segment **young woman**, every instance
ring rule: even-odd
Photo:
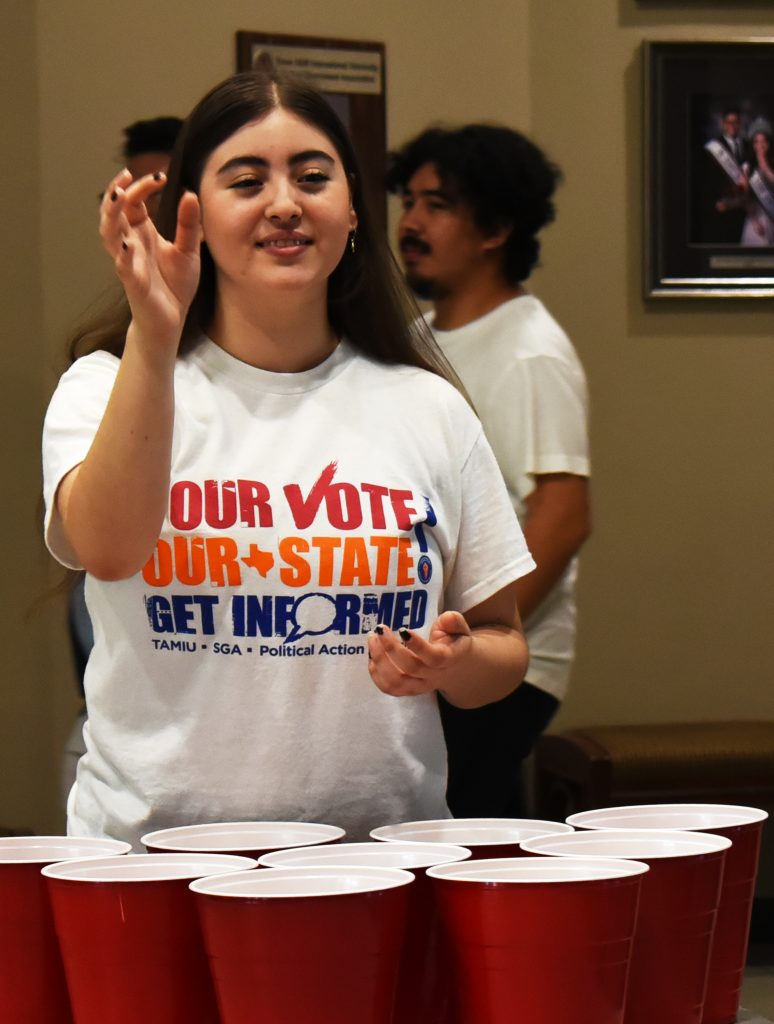
[[[774,247],[774,152],[772,148],[772,129],[770,123],[764,119],[758,117],[752,124],[749,137],[753,157],[751,170],[748,174],[749,187],[748,192],[747,213],[742,234],[741,245],[749,247]]]
[[[342,825],[353,839],[380,823],[449,815],[445,803],[445,754],[435,692],[460,706],[477,706],[503,697],[522,680],[528,661],[512,584],[533,566],[481,427],[461,396],[445,378],[430,341],[416,334],[385,244],[368,216],[351,145],[338,118],[316,92],[266,73],[234,76],[207,94],[186,122],[167,177],[132,179],[124,170],[107,186],[99,229],[127,298],[113,324],[99,324],[74,347],[79,357],[60,382],[45,419],[44,450],[47,543],[61,563],[85,569],[96,643],[86,671],[87,746],[67,808],[71,833],[125,837],[135,843],[145,830],[176,824],[234,819],[317,820]],[[164,187],[157,231],[145,202]]]

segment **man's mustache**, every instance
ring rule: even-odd
[[[432,250],[429,244],[418,238],[411,236],[406,236],[399,241],[399,250],[403,253],[407,253],[412,251],[424,254],[430,254]]]

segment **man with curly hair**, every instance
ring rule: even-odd
[[[440,699],[449,759],[448,805],[455,817],[524,816],[522,763],[555,714],[566,691],[574,654],[576,565],[578,552],[590,532],[587,388],[583,368],[567,335],[525,285],[539,257],[538,232],[554,219],[553,195],[561,173],[522,133],[497,125],[472,124],[453,129],[430,128],[391,155],[386,187],[403,201],[397,239],[407,281],[418,297],[433,304],[428,320],[439,344],[468,391],[496,455],[537,568],[519,581],[519,605],[531,651],[526,681],[506,699],[472,711],[456,709]]]

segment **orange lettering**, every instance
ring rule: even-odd
[[[173,577],[173,563],[170,545],[165,540],[158,540],[155,551],[144,567],[142,572],[145,582],[152,586],[162,587],[171,584]]]
[[[206,566],[204,540],[200,537],[193,537],[190,541],[190,555],[188,538],[176,535],[173,540],[174,546],[175,574],[180,582],[187,585],[197,586],[204,582],[206,575]]]
[[[356,584],[372,586],[368,555],[364,540],[360,537],[348,537],[345,541],[343,552],[341,575],[340,583],[344,586],[351,586]]]
[[[372,536],[370,539],[370,544],[377,549],[377,557],[376,568],[374,576],[373,585],[378,586],[386,586],[388,581],[388,577],[392,551],[396,549],[398,544],[398,538],[391,536]]]
[[[415,581],[415,577],[410,571],[414,564],[414,559],[410,556],[411,548],[411,541],[406,538],[399,538],[398,546],[397,586],[406,586],[413,585]]]
[[[318,584],[322,586],[329,586],[333,585],[333,551],[341,546],[341,539],[337,537],[312,537],[312,546],[318,548],[320,552],[320,558]]]
[[[299,555],[299,551],[305,553],[309,552],[309,543],[301,537],[287,537],[280,540],[278,547],[280,556],[289,568],[280,568],[280,577],[283,583],[289,586],[298,587],[306,585],[311,579],[311,570],[308,562]]]
[[[238,560],[238,548],[236,542],[231,538],[226,537],[222,538],[206,538],[207,559],[212,583],[218,586],[224,586],[226,582],[233,587],[241,583],[241,572]]]

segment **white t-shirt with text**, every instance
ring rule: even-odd
[[[445,817],[445,751],[435,695],[397,698],[380,693],[367,673],[367,634],[379,623],[426,632],[443,609],[467,611],[534,567],[480,423],[453,386],[424,370],[378,364],[343,342],[323,364],[303,373],[279,374],[250,367],[204,338],[175,367],[175,415],[169,507],[156,548],[142,572],[120,582],[86,578],[86,595],[96,637],[85,680],[88,714],[86,748],[68,806],[70,833],[122,837],[136,844],[146,830],[180,824],[224,820],[316,820],[343,826],[351,838],[364,838],[373,826],[411,819]],[[77,361],[61,379],[46,416],[43,451],[47,544],[62,564],[78,568],[53,504],[62,477],[84,459],[99,425],[119,366],[118,358],[100,351]]]

